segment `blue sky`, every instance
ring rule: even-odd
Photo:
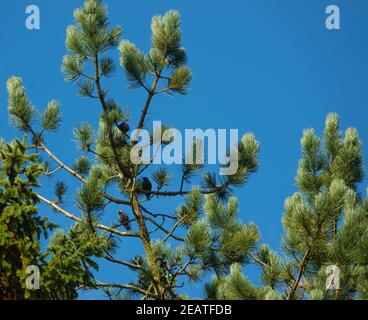
[[[366,0],[342,1],[280,0],[216,1],[150,0],[134,1],[108,0],[111,25],[120,24],[124,30],[123,37],[135,43],[144,51],[150,46],[150,20],[153,15],[163,14],[170,9],[179,10],[182,16],[183,43],[187,51],[193,74],[191,89],[187,96],[159,97],[154,101],[149,120],[160,120],[177,128],[238,128],[240,133],[253,132],[261,143],[260,168],[243,188],[235,190],[240,202],[240,215],[246,221],[254,221],[260,228],[263,241],[278,251],[282,232],[281,220],[284,199],[296,191],[294,179],[300,154],[300,139],[303,129],[313,127],[321,134],[327,112],[337,112],[340,116],[342,128],[353,127],[358,129],[363,140],[367,141],[368,69],[368,29],[367,25],[368,5]],[[0,55],[0,135],[8,140],[19,134],[8,125],[6,81],[12,74],[22,77],[31,101],[42,110],[52,98],[61,102],[64,121],[58,133],[49,135],[47,141],[57,155],[70,165],[78,154],[72,139],[72,129],[84,120],[96,124],[99,110],[95,103],[77,96],[75,86],[65,82],[60,71],[61,60],[65,52],[65,29],[72,21],[72,11],[82,4],[82,0],[71,0],[60,2],[46,0],[18,1],[3,1],[0,16],[0,40],[2,44]],[[121,67],[117,67],[117,72],[109,82],[113,97],[129,110],[135,123],[146,96],[142,90],[131,90],[126,88]],[[30,4],[37,4],[41,11],[41,30],[30,31],[25,28],[25,7]],[[330,4],[339,5],[341,13],[341,29],[329,31],[325,27],[325,8]],[[129,275],[119,268],[103,266],[99,276],[100,280],[124,281]],[[139,250],[138,243],[125,240],[118,254],[123,257]],[[174,209],[181,200],[171,200],[150,206],[153,210]],[[43,181],[44,188],[39,192],[50,197],[50,191],[57,178]],[[62,225],[66,226],[66,219],[57,216],[46,207],[42,207],[42,212],[50,215]],[[65,207],[76,212],[71,191]],[[66,175],[61,175],[73,191],[78,185]],[[194,296],[202,296],[201,286],[194,286],[189,289]],[[257,275],[253,268],[249,268],[249,276],[255,280]],[[368,185],[365,180],[360,187],[362,193]],[[364,154],[368,154],[367,144],[363,146]],[[99,298],[98,293],[85,298]],[[112,54],[118,63],[116,49]]]

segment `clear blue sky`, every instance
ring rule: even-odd
[[[246,221],[253,221],[261,228],[262,240],[278,251],[282,232],[281,220],[284,199],[296,191],[294,179],[300,154],[300,139],[303,129],[313,127],[321,134],[327,112],[336,112],[340,115],[342,128],[356,127],[364,141],[364,155],[368,155],[367,139],[368,73],[368,28],[367,24],[368,4],[366,0],[343,1],[337,0],[247,0],[210,1],[156,0],[126,1],[108,0],[111,24],[120,24],[124,30],[123,37],[135,42],[143,51],[150,47],[150,20],[153,15],[165,13],[169,9],[178,9],[182,16],[183,43],[187,50],[193,74],[190,94],[173,98],[163,97],[154,101],[149,120],[160,120],[177,128],[239,128],[240,133],[253,132],[261,144],[260,169],[241,190],[236,190],[240,203],[240,215]],[[95,103],[77,96],[75,86],[65,82],[59,68],[65,51],[65,29],[72,21],[73,9],[82,5],[82,0],[54,1],[46,0],[18,1],[3,1],[0,16],[0,136],[9,140],[19,133],[8,125],[6,79],[13,75],[22,77],[31,101],[40,109],[44,108],[49,100],[56,99],[62,104],[64,122],[58,133],[48,136],[48,143],[66,163],[71,164],[78,154],[72,139],[72,128],[84,121],[96,122],[99,110]],[[144,101],[144,91],[125,88],[122,71],[119,66],[115,75],[110,81],[113,97],[129,109],[135,121]],[[41,31],[30,31],[25,28],[25,7],[30,4],[37,4],[41,11]],[[328,31],[325,27],[325,7],[330,4],[339,5],[341,12],[341,30]],[[98,278],[105,281],[110,280],[123,281],[130,276],[119,268],[103,266]],[[125,239],[118,254],[123,257],[137,251],[139,246]],[[152,209],[174,208],[180,202],[172,200],[152,206]],[[42,194],[49,196],[55,180],[43,180]],[[42,207],[42,212],[51,215],[62,225],[66,225],[65,219],[57,216],[49,209]],[[66,205],[67,210],[76,211],[71,192]],[[194,286],[189,289],[194,296],[202,296],[201,286]],[[63,178],[73,189],[78,185],[66,175]],[[256,280],[256,272],[250,267],[249,276]],[[367,185],[366,180],[361,187],[362,193]],[[95,299],[98,294],[84,296]],[[113,55],[117,59],[117,50]]]

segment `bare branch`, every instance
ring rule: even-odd
[[[82,221],[82,219],[70,213],[59,206],[56,203],[49,200],[45,198],[38,194],[36,194],[38,198],[42,201],[47,204],[58,212],[71,219],[78,222]],[[133,237],[140,237],[138,233],[132,232],[122,232],[113,228],[100,224],[96,224],[96,228],[113,233],[120,236]]]
[[[108,252],[106,252],[107,256],[106,255],[105,259],[111,262],[123,265],[133,269],[142,269],[142,267],[138,265],[128,262],[113,258]]]
[[[147,194],[161,196],[172,196],[187,195],[191,193],[191,191],[156,191],[152,190],[154,191],[145,191]],[[201,190],[201,193],[204,194],[212,194],[220,191],[228,187],[229,183],[226,182],[220,186],[211,189],[205,190]]]
[[[178,237],[173,234],[171,234],[170,233],[170,231],[169,231],[158,223],[153,219],[147,216],[143,216],[144,218],[145,219],[149,221],[157,227],[162,231],[164,232],[171,237],[176,240],[180,241],[184,241],[184,239],[180,237]]]
[[[248,255],[257,263],[266,268],[271,269],[272,269],[272,267],[260,259],[255,255],[253,255],[253,254],[249,252]]]
[[[148,214],[154,217],[158,217],[160,216],[168,218],[175,220],[177,220],[177,217],[166,214],[160,213],[157,214],[153,213],[146,208],[141,205],[140,206],[142,210],[143,211]]]
[[[158,94],[164,93],[169,91],[173,89],[172,87],[170,87],[154,92],[155,95]]]
[[[183,217],[179,220],[178,220],[170,231],[162,241],[162,243],[166,242],[168,238],[170,238],[173,234],[176,229],[183,221],[186,217],[185,216]]]
[[[65,164],[50,151],[47,147],[42,141],[38,140],[38,144],[45,153],[59,165],[60,169],[64,169],[65,170],[72,175],[82,182],[84,184],[88,183],[87,182],[87,181],[84,177],[79,174],[74,170]],[[131,205],[129,204],[131,203],[127,200],[118,199],[111,196],[105,193],[103,193],[103,197],[117,204]],[[36,133],[31,129],[33,128],[28,128],[35,139],[39,139]]]
[[[150,292],[136,286],[129,284],[121,284],[109,283],[105,283],[98,281],[97,280],[95,284],[97,287],[114,288],[118,288],[135,291],[137,293],[154,298],[158,298],[155,295]],[[85,288],[85,286],[84,286],[80,288]]]
[[[46,176],[51,176],[58,172],[61,168],[62,170],[62,167],[60,166],[58,167],[52,171],[48,172],[45,173]]]

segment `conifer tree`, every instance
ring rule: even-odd
[[[41,250],[40,239],[47,239],[49,232],[58,226],[54,223],[50,223],[48,217],[42,217],[38,214],[40,198],[34,190],[40,186],[39,177],[45,171],[43,163],[39,161],[39,154],[29,153],[34,146],[26,145],[26,135],[22,141],[15,139],[10,143],[0,142],[0,283],[0,299],[11,300],[36,299],[75,299],[78,295],[77,289],[87,285],[94,286],[92,268],[99,269],[92,257],[101,257],[114,248],[114,242],[109,239],[106,234],[96,235],[85,222],[79,221],[66,232],[61,229],[54,233],[45,251]],[[30,265],[38,268],[42,275],[42,280],[39,284],[39,289],[33,290],[26,285],[28,276],[27,269]]]
[[[51,164],[34,158],[37,175],[54,176],[63,172],[72,176],[80,185],[74,196],[77,205],[73,213],[62,207],[67,187],[62,181],[55,185],[56,200],[46,198],[35,179],[28,187],[26,204],[36,213],[36,202],[41,201],[75,223],[69,230],[59,230],[53,235],[44,255],[39,252],[37,232],[41,226],[35,215],[31,216],[34,235],[28,240],[35,248],[29,260],[41,261],[41,290],[26,298],[76,299],[80,290],[102,288],[110,298],[177,299],[190,298],[179,290],[185,283],[200,281],[210,274],[213,278],[205,287],[205,299],[368,299],[367,257],[368,239],[368,202],[357,191],[364,174],[360,139],[355,129],[348,129],[344,135],[340,132],[338,116],[333,114],[328,115],[322,139],[318,138],[313,129],[306,130],[301,141],[302,158],[299,164],[296,181],[299,191],[285,201],[285,212],[282,220],[285,231],[282,242],[282,253],[275,252],[267,245],[261,243],[258,228],[252,223],[245,224],[239,218],[238,201],[233,192],[236,187],[241,187],[258,168],[259,144],[252,134],[244,134],[238,145],[238,170],[234,175],[220,176],[207,170],[202,163],[184,164],[179,178],[166,166],[153,166],[153,159],[147,164],[136,165],[129,159],[136,142],[129,137],[133,129],[151,129],[147,119],[153,101],[159,95],[184,95],[188,93],[192,75],[182,43],[179,12],[173,11],[153,18],[151,24],[151,47],[146,53],[128,40],[122,39],[122,29],[118,26],[110,27],[107,8],[100,0],[84,0],[84,6],[74,11],[74,23],[66,29],[66,42],[67,53],[63,59],[62,70],[66,81],[75,83],[79,95],[89,103],[98,121],[97,129],[88,123],[81,123],[72,131],[81,154],[73,164],[66,164],[57,154],[57,146],[48,146],[47,133],[56,132],[62,120],[61,107],[56,100],[50,101],[39,117],[27,95],[21,79],[15,76],[8,80],[9,105],[8,110],[11,123],[21,131],[31,136],[35,150],[50,158]],[[131,121],[129,114],[114,97],[108,81],[116,68],[112,55],[114,50],[119,50],[120,64],[128,89],[140,89],[144,97],[137,123]],[[136,278],[121,283],[103,282],[98,279],[99,264],[95,257],[120,266],[123,273],[127,268],[136,272]],[[341,288],[337,290],[325,290],[328,266],[337,266],[341,271]],[[243,272],[243,267],[251,263],[260,266],[262,285],[255,287]],[[117,257],[125,247],[138,239],[143,253],[126,258]],[[173,197],[183,202],[176,208],[168,207],[166,212],[156,211],[158,205]],[[9,284],[0,277],[0,289],[9,295]],[[12,267],[2,255],[0,264],[10,274]],[[0,219],[4,218],[9,203],[3,200]],[[201,140],[193,144],[193,156],[201,149]],[[160,135],[164,136],[168,126],[164,126]],[[24,281],[19,276],[13,281]],[[153,146],[154,137],[152,133],[150,139]],[[5,169],[4,177],[11,172]],[[163,139],[162,145],[169,144]]]
[[[38,155],[31,154],[27,154],[26,140],[21,141],[16,138],[12,143],[8,144],[3,141],[0,142],[0,299],[24,299],[30,297],[30,292],[26,290],[26,268],[30,265],[40,266],[44,261],[44,256],[41,251],[39,241],[42,234],[46,234],[48,230],[52,227],[46,218],[42,218],[37,215],[37,202],[39,201],[36,195],[33,191],[33,188],[38,187],[38,177],[42,172],[42,165],[36,162]]]
[[[365,266],[360,264],[365,255],[361,248],[366,246],[367,222],[367,215],[365,201],[356,193],[357,185],[362,179],[364,175],[361,142],[356,129],[348,128],[343,136],[339,129],[339,117],[335,114],[328,114],[326,121],[326,126],[321,141],[312,129],[306,130],[301,141],[303,155],[299,165],[296,180],[297,185],[300,191],[286,200],[283,221],[285,232],[283,243],[284,251],[291,256],[292,272],[293,277],[289,284],[287,299],[303,298],[304,293],[311,299],[349,299],[359,297],[360,285],[354,278],[366,278],[364,270]],[[331,265],[336,265],[341,269],[341,290],[332,291],[325,288],[327,274],[325,269]]]
[[[285,201],[285,212],[282,220],[285,232],[282,242],[283,256],[278,255],[266,245],[261,245],[254,254],[255,261],[261,266],[263,286],[253,287],[242,273],[239,265],[233,265],[229,274],[225,277],[215,277],[206,288],[208,298],[250,299],[367,299],[367,257],[366,253],[368,225],[367,199],[357,193],[357,186],[364,176],[361,142],[357,131],[351,128],[347,129],[344,137],[339,128],[339,117],[335,114],[328,114],[322,139],[318,138],[313,129],[305,130],[301,140],[302,154],[297,173],[296,182],[299,190]],[[339,268],[340,286],[333,291],[326,287],[327,278],[330,274],[328,269],[331,265]]]
[[[201,279],[207,272],[224,273],[232,263],[243,263],[258,236],[255,225],[245,225],[236,219],[237,201],[230,197],[232,187],[241,186],[258,167],[257,155],[260,147],[252,134],[245,135],[238,146],[238,170],[234,175],[223,178],[205,170],[204,166],[196,163],[183,165],[181,177],[175,182],[170,179],[171,173],[164,167],[152,169],[152,163],[137,166],[130,161],[130,153],[136,142],[129,140],[130,127],[140,129],[147,128],[146,119],[151,103],[157,95],[185,95],[188,91],[192,75],[187,63],[187,56],[182,44],[179,12],[169,11],[165,15],[153,17],[151,25],[152,34],[151,48],[145,53],[128,40],[121,40],[122,30],[119,26],[110,27],[107,12],[107,7],[98,0],[86,0],[83,7],[74,11],[75,23],[67,28],[66,37],[67,54],[63,60],[62,68],[66,81],[75,82],[79,96],[89,99],[99,120],[99,128],[93,128],[91,124],[83,123],[73,131],[79,150],[83,153],[73,165],[66,165],[46,143],[46,133],[56,131],[61,121],[61,109],[57,101],[51,101],[37,120],[35,107],[30,103],[20,78],[12,77],[8,82],[10,120],[15,127],[31,135],[38,150],[49,156],[57,165],[56,169],[48,168],[44,174],[53,175],[63,169],[76,178],[82,186],[75,196],[81,214],[69,212],[62,208],[62,201],[52,201],[38,194],[38,198],[60,213],[84,226],[71,232],[85,239],[90,232],[96,237],[104,237],[107,233],[110,240],[119,237],[140,239],[145,255],[137,255],[126,261],[118,259],[110,252],[113,246],[109,241],[101,252],[98,242],[91,242],[86,254],[101,256],[108,261],[137,272],[137,279],[129,283],[104,283],[95,279],[83,282],[83,289],[100,287],[106,289],[109,297],[122,290],[132,295],[152,299],[175,299],[184,297],[177,292],[182,282]],[[120,61],[128,87],[134,89],[141,88],[145,94],[145,102],[137,124],[131,125],[128,114],[112,96],[107,81],[116,69],[110,52],[118,46]],[[155,211],[153,202],[164,201],[167,197],[186,197],[185,203],[164,213]],[[53,239],[50,250],[55,253],[67,252],[69,237],[58,233]],[[73,298],[73,288],[84,278],[76,276],[76,281],[70,281],[71,293],[67,292],[61,298]],[[202,184],[192,185],[191,180],[195,175],[202,175]],[[101,215],[107,215],[111,222],[109,226],[100,224]],[[62,200],[65,187],[58,185],[58,198]],[[46,270],[45,277],[51,280],[51,273]],[[120,226],[129,226],[128,230],[121,231]],[[229,200],[227,206],[217,204]],[[193,144],[193,154],[199,149]],[[204,211],[209,212],[209,217],[204,218]],[[61,277],[59,284],[69,278]],[[57,266],[56,259],[50,263]]]

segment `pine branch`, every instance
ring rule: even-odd
[[[317,238],[321,228],[322,228],[322,222],[318,223],[318,224],[316,232],[312,239],[310,244],[303,257],[300,265],[297,277],[287,297],[287,300],[291,300],[294,296],[296,291],[299,287],[299,284],[309,261],[310,256],[314,242]]]
[[[156,218],[157,217],[161,217],[159,216],[163,217],[168,218],[175,220],[177,220],[177,217],[175,216],[173,216],[166,214],[161,213],[157,214],[153,213],[141,205],[140,206],[141,208],[143,212],[144,212]]]
[[[162,243],[165,243],[170,237],[174,237],[175,238],[173,235],[174,232],[179,226],[186,217],[184,216],[179,220],[177,221],[170,231],[162,241]]]
[[[184,240],[183,238],[175,236],[173,233],[173,230],[172,232],[168,230],[158,223],[153,219],[147,216],[143,216],[143,218],[149,221],[153,224],[159,229],[165,233],[166,233],[168,237],[171,237],[176,240],[179,241],[183,242]]]
[[[137,176],[141,175],[153,162],[156,158],[158,154],[159,149],[160,150],[159,146],[158,148],[156,148],[154,155],[150,161],[148,165],[147,163],[139,172],[138,170]]]
[[[259,264],[263,267],[264,267],[268,269],[272,269],[272,267],[260,259],[258,257],[254,255],[250,252],[248,254],[255,262]]]
[[[177,271],[174,275],[176,277],[184,274],[185,272],[186,274],[186,268],[191,264],[192,264],[195,259],[192,256],[182,267],[181,269]]]
[[[142,129],[144,126],[145,119],[153,97],[155,94],[155,92],[159,82],[163,68],[163,66],[157,73],[156,71],[156,76],[154,80],[152,85],[151,90],[149,90],[148,94],[143,111],[142,112],[140,119],[138,123],[137,129]],[[164,59],[166,59],[167,55],[167,53],[164,54]]]
[[[172,196],[187,195],[191,193],[191,191],[157,191],[153,190],[151,191],[147,191],[146,193],[151,195],[162,196]],[[228,187],[229,183],[227,182],[225,182],[225,183],[217,187],[211,189],[205,190],[201,190],[201,193],[205,195],[213,194],[222,190]]]
[[[147,258],[147,262],[151,269],[155,269],[156,263],[151,253],[151,242],[150,237],[145,221],[141,212],[138,200],[134,192],[135,182],[132,187],[131,194],[131,200],[130,204],[136,220],[139,230],[139,236],[142,240],[143,245],[146,253]],[[122,176],[129,177],[130,173],[126,169],[122,163],[115,144],[112,129],[110,125],[108,128],[108,137],[113,154],[120,173]],[[99,76],[99,70],[98,51],[95,54],[95,61],[94,66],[96,78],[95,82],[99,99],[101,104],[104,111],[108,111],[107,105],[105,101],[105,96],[101,88]],[[159,286],[160,281],[157,275],[153,284],[155,292],[159,296],[160,291]],[[147,106],[146,110],[148,110],[149,104],[152,98],[151,96],[146,104]],[[144,116],[143,119],[144,122]]]
[[[51,176],[58,172],[58,171],[62,169],[62,167],[60,166],[55,169],[51,171],[44,173],[48,176]]]
[[[51,207],[58,212],[71,219],[75,221],[80,222],[82,221],[82,219],[70,213],[59,206],[54,202],[47,199],[38,194],[35,195],[42,201],[47,204]],[[122,232],[113,228],[100,224],[95,225],[97,228],[102,230],[107,231],[120,236],[133,237],[139,237],[139,234],[134,232]]]
[[[99,74],[99,63],[98,50],[95,54],[94,64],[95,76],[95,82],[97,90],[98,97],[102,107],[105,112],[109,109],[108,108],[105,99],[105,94],[102,89],[101,86]],[[108,137],[115,160],[121,175],[128,177],[131,175],[129,173],[121,162],[121,160],[119,154],[117,153],[117,149],[115,143],[111,126],[109,126],[108,129]]]
[[[137,129],[142,129],[144,126],[144,122],[153,97],[157,86],[159,81],[159,79],[157,76],[154,81],[151,89],[148,94],[143,111],[142,112],[140,119],[138,123]]]
[[[105,156],[98,153],[90,148],[88,148],[87,151],[92,154],[99,158],[104,159],[112,159],[112,157]]]
[[[118,288],[130,290],[135,291],[135,292],[152,298],[157,298],[158,297],[150,292],[136,286],[129,284],[119,284],[109,283],[105,283],[98,281],[96,281],[95,285],[98,287],[114,288]]]
[[[29,127],[28,129],[31,133],[34,139],[36,139],[36,140],[38,144],[38,148],[42,150],[52,159],[58,164],[61,169],[63,169],[79,180],[84,184],[88,183],[87,182],[87,181],[84,177],[79,174],[74,170],[65,164],[58,158],[57,158],[51,150],[47,148],[47,147],[43,142],[39,140],[38,136],[34,131],[33,129]],[[115,198],[105,193],[103,193],[103,197],[112,202],[113,202],[117,204],[130,205],[130,201]]]
[[[157,91],[154,92],[155,95],[168,92],[169,91],[173,89],[172,87],[167,87],[167,88]]]
[[[108,252],[106,252],[107,256],[104,258],[107,260],[114,263],[120,264],[126,266],[130,268],[139,270],[143,268],[142,267],[138,265],[134,264],[128,262],[113,258]]]
[[[287,297],[287,300],[291,300],[294,296],[296,291],[299,287],[299,282],[300,282],[305,270],[306,266],[308,262],[309,256],[311,251],[311,247],[309,247],[307,251],[305,253],[301,262],[301,263],[297,277]]]

